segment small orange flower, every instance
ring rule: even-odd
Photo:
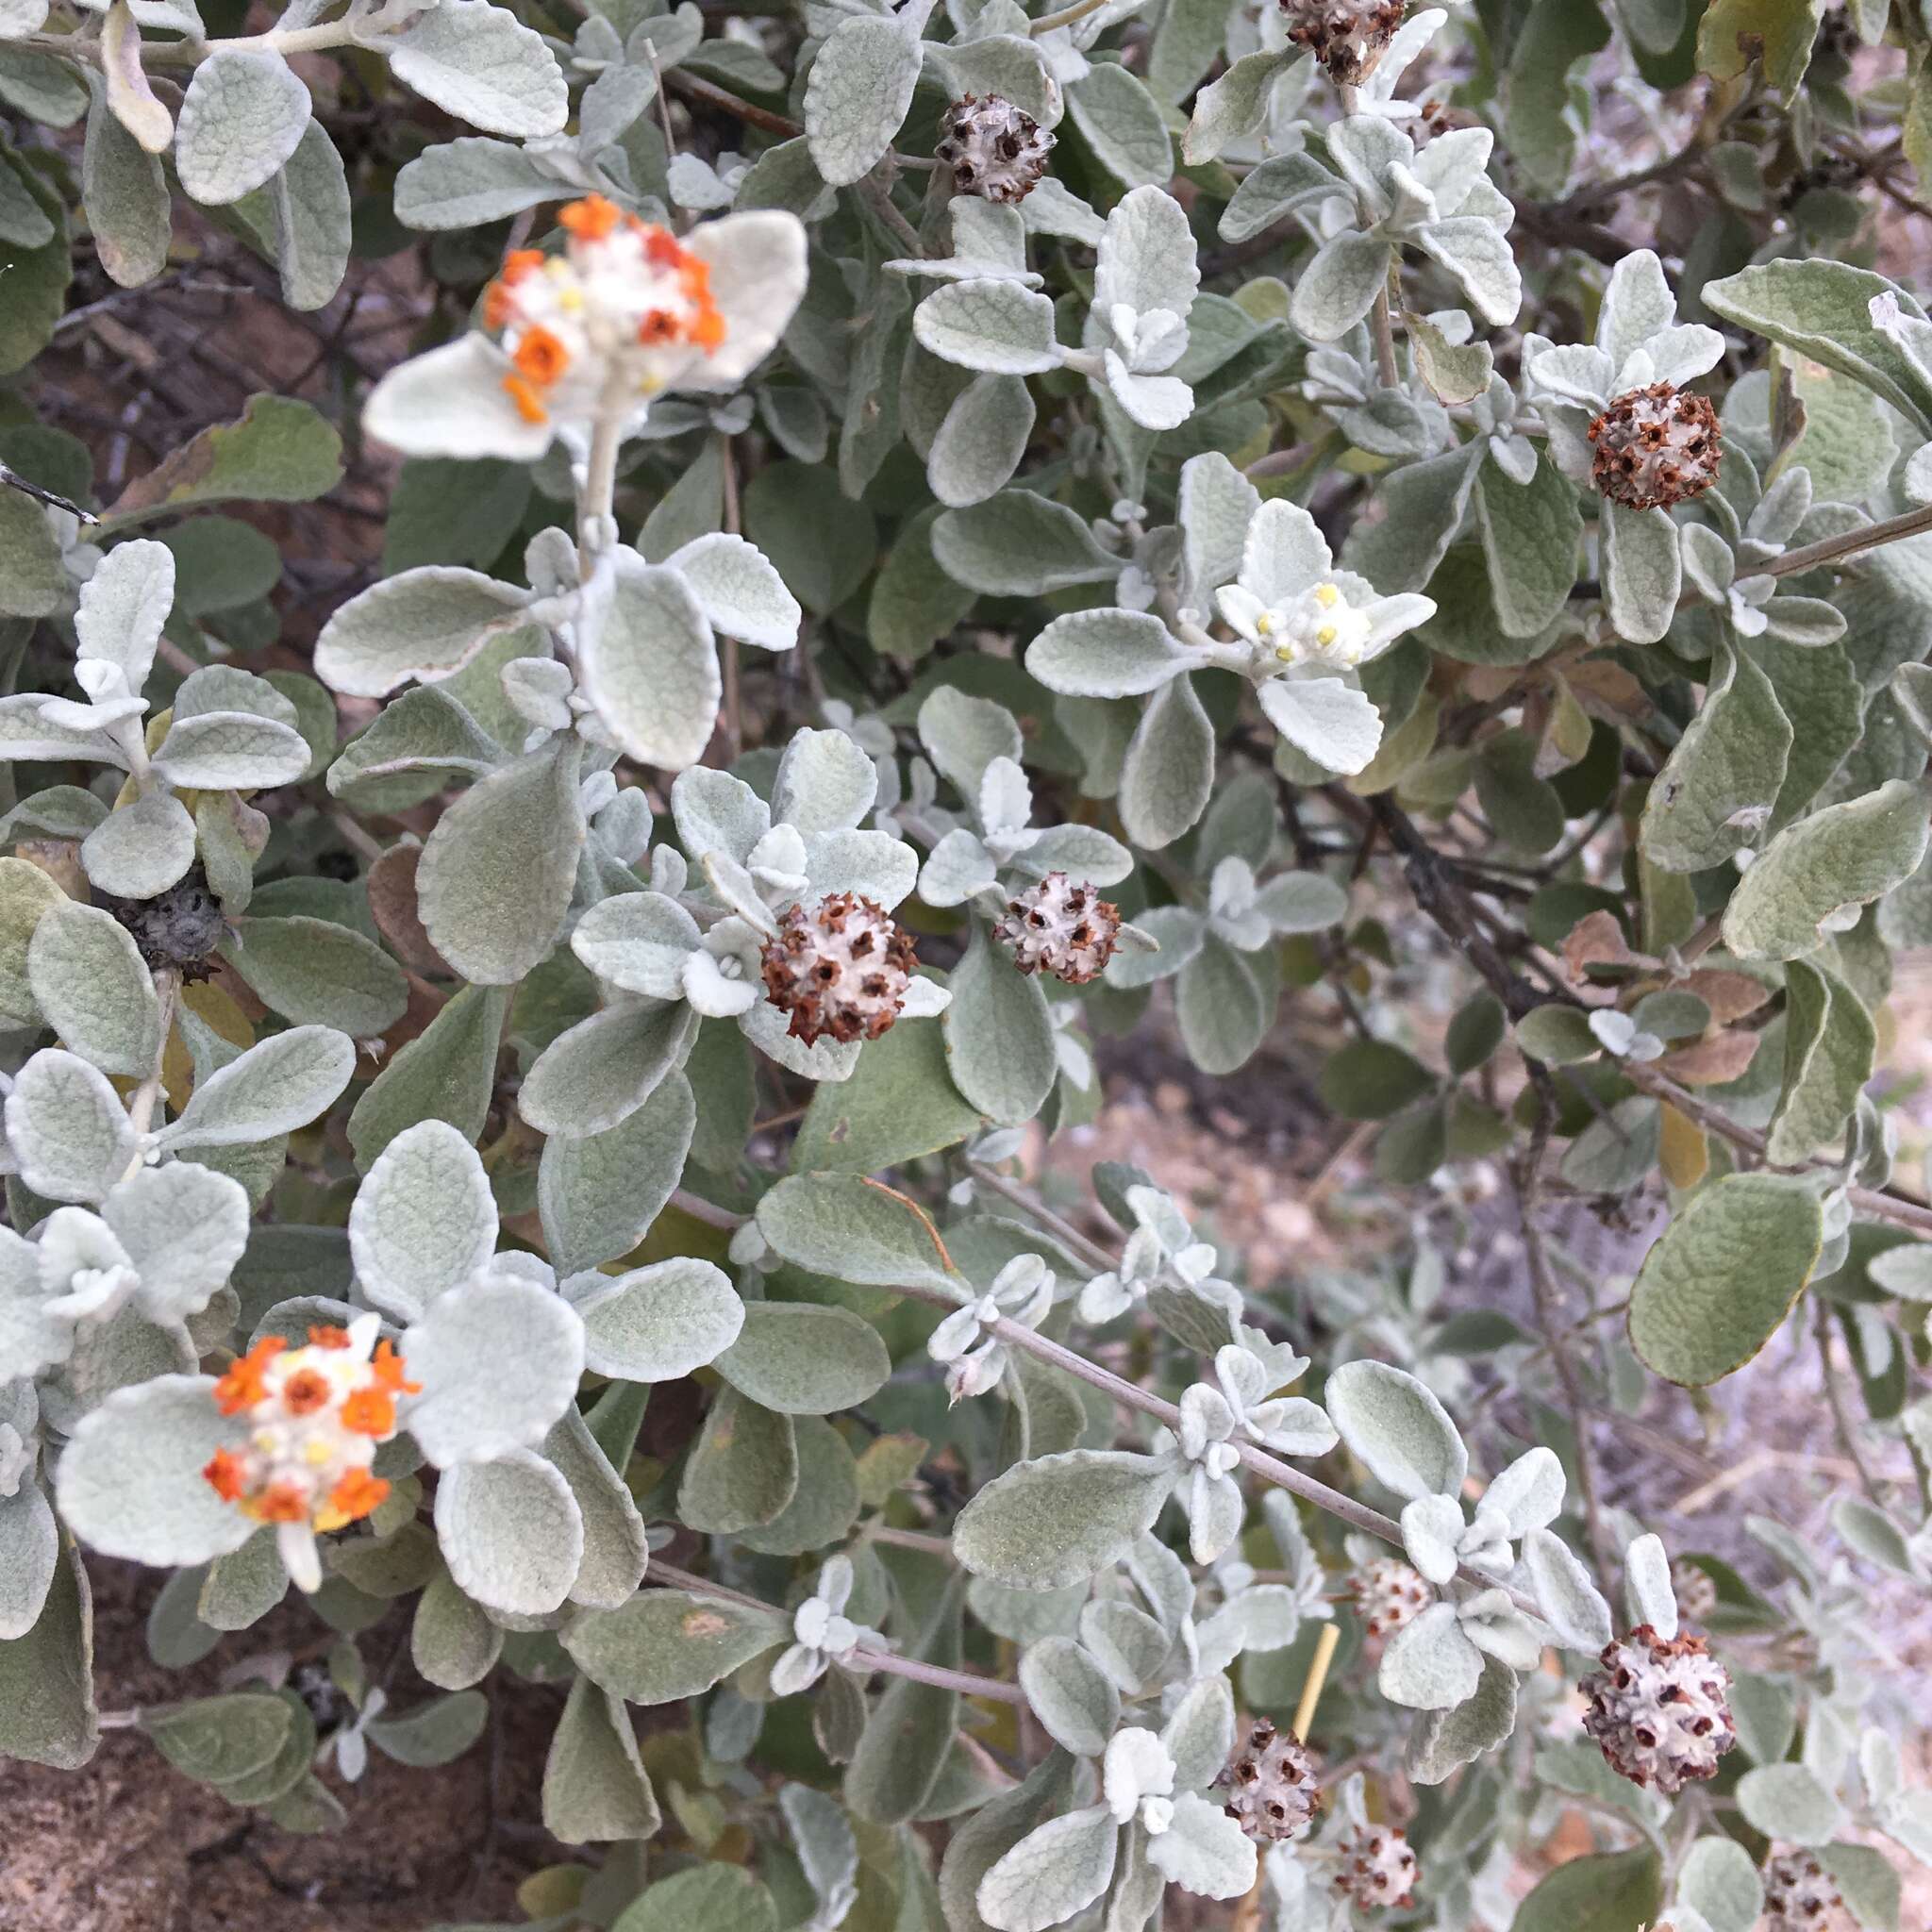
[[[641,343],[649,346],[667,344],[678,340],[680,328],[677,319],[665,309],[650,310],[642,317],[638,329],[638,339]]]
[[[335,1486],[329,1497],[331,1507],[348,1521],[358,1520],[370,1514],[385,1500],[391,1487],[386,1479],[373,1476],[367,1470],[357,1469],[346,1473]]]
[[[685,251],[670,232],[660,227],[646,228],[644,245],[646,258],[652,266],[662,269],[683,266],[689,259]]]
[[[560,225],[574,236],[582,241],[603,240],[613,231],[621,219],[620,209],[603,195],[592,194],[561,208],[558,218]]]
[[[552,384],[560,378],[568,365],[569,358],[563,344],[554,333],[540,325],[532,325],[521,333],[513,358],[517,370],[532,383],[541,387]]]
[[[377,1342],[371,1362],[371,1368],[378,1385],[392,1393],[419,1393],[423,1385],[405,1379],[406,1364],[396,1352],[392,1341],[386,1340]]]
[[[312,1413],[325,1406],[330,1400],[333,1392],[329,1380],[317,1370],[304,1369],[288,1377],[282,1389],[283,1401],[291,1413],[299,1416]]]
[[[309,1506],[306,1494],[292,1483],[273,1484],[251,1507],[251,1512],[264,1523],[300,1523],[308,1521]]]
[[[225,1502],[236,1502],[242,1497],[246,1477],[239,1461],[227,1449],[218,1449],[201,1473]]]
[[[702,309],[691,325],[691,340],[708,354],[724,342],[726,333],[726,325],[721,314],[713,308],[708,306]]]
[[[313,1346],[332,1350],[346,1349],[349,1345],[350,1338],[346,1329],[336,1325],[311,1325],[308,1331],[308,1341]]]
[[[395,1422],[394,1401],[388,1391],[380,1388],[362,1388],[351,1391],[344,1400],[341,1413],[342,1426],[349,1431],[380,1439],[393,1432]]]
[[[268,1336],[260,1339],[218,1379],[213,1392],[217,1407],[224,1415],[234,1415],[260,1401],[264,1395],[263,1372],[271,1361],[288,1346],[281,1337]]]
[[[503,377],[503,388],[510,396],[521,417],[525,422],[535,425],[548,421],[548,412],[533,387],[521,376],[512,375]]]

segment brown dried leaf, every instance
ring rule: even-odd
[[[1753,1062],[1761,1036],[1748,1031],[1722,1032],[1657,1061],[1659,1071],[1687,1087],[1724,1084],[1740,1077]]]
[[[1747,974],[1721,969],[1707,969],[1694,972],[1683,983],[1683,989],[1703,1000],[1710,1010],[1714,1024],[1724,1026],[1757,1009],[1772,998],[1772,989]]]
[[[1633,963],[1636,958],[1626,943],[1621,924],[1612,912],[1601,908],[1589,914],[1571,930],[1561,949],[1573,981],[1581,982],[1587,977],[1587,968],[1592,965],[1621,966]]]
[[[420,842],[408,837],[385,850],[371,865],[366,881],[370,909],[380,933],[407,968],[425,976],[455,977],[454,972],[433,944],[421,921],[417,900],[416,874],[422,849]]]

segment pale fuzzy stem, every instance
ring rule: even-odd
[[[738,639],[724,636],[720,641],[723,686],[723,711],[727,758],[736,758],[743,745],[741,685],[741,647]],[[734,441],[729,435],[718,436],[723,485],[724,530],[729,535],[741,535],[741,521]]]
[[[614,498],[617,463],[623,441],[623,420],[627,411],[625,404],[614,394],[607,394],[594,425],[579,490],[577,535],[580,575],[588,583],[594,564],[614,542]]]
[[[1807,571],[1870,549],[1932,530],[1932,505],[1844,534],[1789,551],[1764,564],[1757,574],[1776,577]]]
[[[968,1168],[974,1181],[1023,1210],[1063,1247],[1096,1273],[1111,1271],[1115,1265],[1114,1257],[1099,1243],[1088,1237],[1048,1208],[1032,1191],[976,1162],[969,1161]]]
[[[1062,27],[1071,26],[1099,9],[1108,0],[1077,0],[1074,4],[1034,21],[1028,30],[1031,37],[1039,37]]]
[[[713,1205],[689,1191],[681,1188],[674,1191],[671,1206],[708,1226],[730,1232],[747,1224],[753,1217]]]
[[[859,1648],[849,1654],[849,1666],[856,1671],[874,1671],[979,1697],[1017,1705],[1026,1703],[1020,1687],[976,1674],[932,1665],[887,1652]],[[644,1582],[690,1590],[746,1607],[777,1613],[774,1605],[652,1557]]]
[[[1146,1414],[1174,1430],[1179,1429],[1178,1407],[1087,1360],[1074,1351],[1002,1316],[989,1325],[992,1335],[1008,1346],[1024,1350],[1107,1393],[1121,1406]],[[1397,1521],[1358,1502],[1250,1443],[1236,1444],[1242,1464],[1267,1480],[1357,1529],[1400,1547],[1404,1540]],[[949,1310],[958,1306],[958,1299],[924,1284],[905,1284],[897,1291]],[[1457,1574],[1480,1591],[1497,1587],[1496,1578],[1461,1565]],[[1527,1615],[1541,1616],[1533,1602],[1511,1591],[1512,1602]]]
[[[205,41],[140,43],[141,63],[147,68],[190,68],[221,52],[260,53],[272,52],[290,57],[354,44],[349,22],[342,20],[298,29],[275,29],[257,35]],[[8,46],[98,67],[103,59],[99,41],[74,34],[36,33],[18,37],[8,42]]]
[[[159,1042],[152,1070],[133,1094],[128,1105],[129,1121],[138,1143],[149,1131],[162,1084],[166,1050],[172,1032],[182,978],[177,968],[161,968],[154,971],[153,981],[159,1002]],[[122,1178],[129,1178],[144,1165],[144,1154],[139,1145]]]
[[[1392,314],[1388,281],[1386,277],[1372,308],[1371,326],[1375,351],[1379,381],[1384,389],[1399,389],[1401,381],[1394,342]],[[1352,116],[1359,112],[1359,97],[1357,88],[1343,85],[1339,91],[1344,114]]]

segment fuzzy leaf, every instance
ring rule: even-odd
[[[1153,1524],[1174,1484],[1174,1468],[1166,1459],[1124,1452],[1076,1450],[1016,1465],[980,1491],[957,1519],[953,1541],[954,1555],[972,1574],[1024,1590],[1048,1590],[1087,1579],[1121,1557]]]
[[[1646,1256],[1632,1291],[1628,1330],[1633,1349],[1654,1373],[1689,1387],[1718,1381],[1751,1358],[1781,1324],[1817,1259],[1823,1237],[1817,1193],[1799,1181],[1765,1174],[1727,1175],[1705,1188],[1679,1212]]]
[[[521,1616],[541,1616],[563,1603],[583,1556],[583,1524],[567,1481],[559,1470],[528,1449],[511,1449],[493,1460],[472,1462],[446,1469],[438,1482],[434,1513],[438,1541],[454,1582],[470,1597],[488,1607]]]
[[[439,1469],[491,1459],[540,1442],[575,1394],[584,1361],[584,1324],[560,1296],[522,1276],[500,1272],[479,1276],[437,1297],[405,1333],[399,1349],[423,1392],[405,1403],[402,1421],[427,1458]]]

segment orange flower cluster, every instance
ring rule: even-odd
[[[398,1396],[418,1391],[391,1341],[376,1342],[374,1318],[362,1318],[354,1331],[337,1326],[311,1327],[307,1346],[293,1349],[281,1337],[261,1337],[215,1383],[212,1399],[224,1417],[247,1417],[250,1431],[244,1442],[218,1449],[202,1473],[216,1492],[258,1522],[333,1530],[368,1515],[388,1496],[390,1484],[370,1473],[375,1448],[396,1433]]]
[[[600,386],[611,367],[634,362],[637,388],[648,394],[663,384],[651,352],[712,352],[725,340],[726,325],[710,294],[708,267],[667,230],[621,210],[605,197],[594,194],[565,206],[558,219],[568,239],[561,254],[531,249],[512,251],[484,295],[485,326],[499,333],[513,368],[502,383],[525,422],[548,422],[558,390],[573,378]]]

